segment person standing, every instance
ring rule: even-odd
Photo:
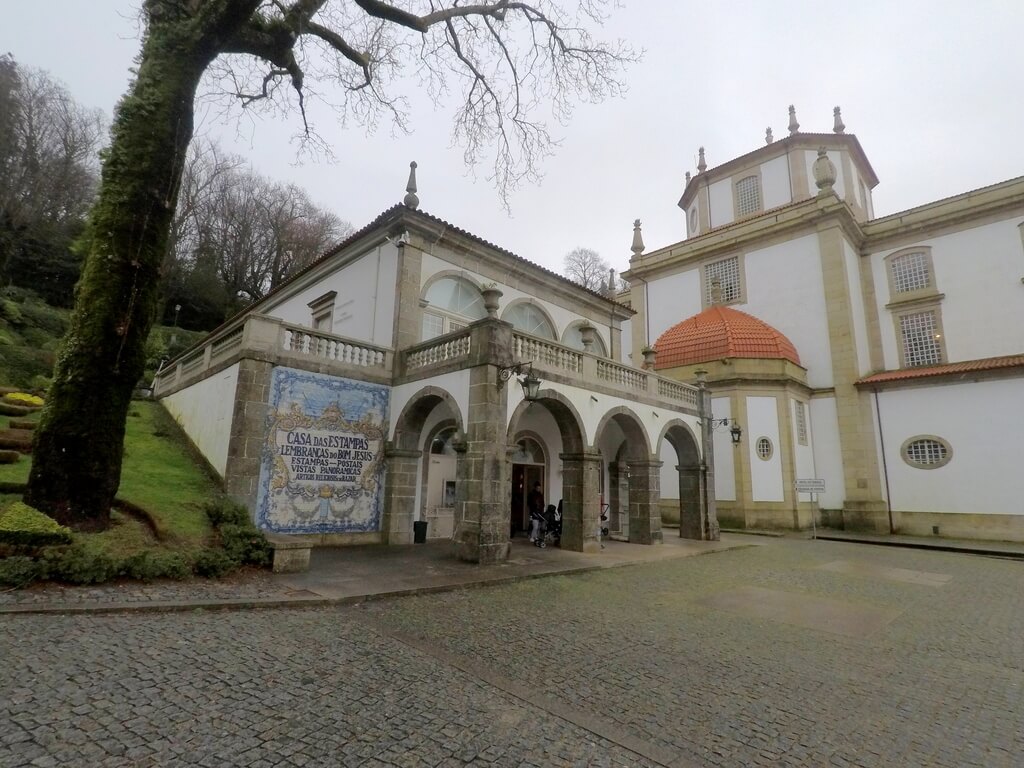
[[[533,488],[528,495],[527,500],[527,505],[529,512],[531,524],[529,540],[532,542],[536,542],[540,534],[544,511],[544,496],[542,490],[541,482],[536,482]]]

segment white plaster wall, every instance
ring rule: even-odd
[[[393,439],[397,421],[406,406],[420,390],[428,386],[434,386],[449,393],[452,397],[460,410],[460,421],[465,427],[468,413],[470,371],[466,369],[437,376],[393,387],[391,393],[390,414],[388,432],[388,439]]]
[[[862,376],[871,372],[871,367],[868,336],[866,323],[865,306],[861,284],[859,257],[848,241],[844,237],[842,243],[853,321],[854,340],[857,357],[858,374]]]
[[[1024,429],[1024,409],[1021,405],[1024,379],[1010,379],[887,391],[879,394],[881,421],[893,511],[1002,514],[1024,514],[1024,482],[1018,440]],[[936,435],[951,444],[953,454],[951,461],[943,467],[928,470],[911,467],[902,459],[900,449],[906,439],[920,435]]]
[[[557,340],[561,339],[566,328],[574,322],[585,319],[596,328],[606,348],[610,350],[610,318],[602,323],[600,319],[591,320],[569,308],[538,298],[529,293],[511,287],[499,281],[494,281],[468,270],[464,270],[436,255],[424,253],[422,259],[421,288],[434,275],[440,272],[458,269],[463,276],[479,285],[494,282],[503,294],[500,300],[499,316],[503,316],[507,307],[513,302],[519,299],[528,299],[543,308],[554,323]]]
[[[550,412],[541,405],[533,405],[525,412],[516,427],[517,434],[526,431],[532,432],[540,436],[545,455],[545,476],[546,480],[545,495],[546,504],[557,504],[562,497],[563,487],[560,455],[563,451],[562,441],[558,426]],[[514,440],[517,435],[511,435],[509,440]]]
[[[897,250],[915,246],[930,246],[937,290],[946,295],[940,305],[948,361],[953,362],[1021,353],[1024,349],[1024,288],[1020,285],[1024,272],[1024,256],[1019,228],[1022,219],[1018,217],[917,241],[871,254],[870,259],[876,294],[885,365],[888,370],[899,367],[898,340],[891,312],[884,307],[891,299],[884,258]]]
[[[647,303],[649,316],[650,344],[653,345],[664,331],[678,323],[702,311],[700,272],[696,265],[690,269],[651,281],[647,288]],[[638,315],[633,321],[642,322],[643,318]],[[638,365],[642,360],[637,360],[633,363]]]
[[[618,361],[624,364],[635,364],[638,368],[641,361],[633,362],[632,357],[632,324],[633,320],[624,320],[621,325],[621,330],[620,341],[621,343]]]
[[[204,457],[223,478],[225,474],[239,367],[237,363],[220,372],[162,399],[161,403],[180,425]]]
[[[836,180],[833,186],[835,193],[840,199],[844,199],[846,194],[846,183],[842,160],[842,152],[837,150],[828,150],[827,155],[832,162],[836,169]],[[807,151],[802,154],[804,154],[809,190],[812,196],[816,195],[818,190],[814,180],[813,165],[817,158],[817,151]]]
[[[785,334],[795,346],[803,366],[808,369],[808,383],[813,387],[832,387],[832,366],[818,237],[814,235],[808,235],[747,253],[744,259],[747,302],[736,307],[762,320]]]
[[[668,441],[664,440],[659,447],[658,454],[662,464],[660,471],[660,495],[662,499],[679,500],[679,471],[675,468],[680,464],[675,450]]]
[[[714,456],[714,478],[716,499],[731,501],[736,501],[736,487],[735,448],[732,443],[731,438],[727,430],[719,429],[713,432],[712,441]],[[732,418],[730,398],[712,398],[712,414],[714,419]]]
[[[815,476],[826,480],[826,492],[818,497],[819,506],[823,509],[841,509],[845,498],[845,487],[838,429],[838,420],[835,399],[831,397],[812,398],[809,403]]]
[[[796,416],[797,400],[790,398],[789,404],[790,410],[790,422],[792,426],[791,440],[794,447],[795,478],[817,478],[815,472],[813,431],[812,420],[809,404],[805,402],[804,408],[807,436],[807,445],[801,445],[798,440]],[[799,494],[799,501],[811,501],[811,494]]]
[[[330,291],[336,291],[332,333],[354,339],[388,347],[393,347],[398,255],[396,246],[388,243],[369,251],[300,292],[279,302],[268,305],[262,312],[290,323],[311,327],[312,315],[308,303]]]
[[[733,205],[733,193],[731,179],[726,178],[711,184],[709,188],[710,204],[710,219],[712,228],[727,224],[735,220],[735,213]]]
[[[779,435],[778,414],[778,403],[776,397],[746,397],[747,424],[744,430],[744,442],[748,451],[751,470],[752,501],[784,501],[781,455]],[[767,437],[773,443],[773,452],[768,460],[761,459],[756,453],[756,441],[762,437]]]
[[[791,202],[791,195],[787,156],[783,155],[772,159],[761,165],[763,207],[767,210]]]

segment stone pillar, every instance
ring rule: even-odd
[[[563,508],[561,548],[569,550],[584,552],[595,552],[600,550],[598,535],[600,511],[600,477],[602,458],[600,453],[588,453],[570,454],[561,454],[563,490]]]
[[[699,497],[701,504],[702,539],[714,541],[720,540],[720,526],[717,516],[717,508],[715,494],[714,469],[715,463],[713,445],[713,432],[710,420],[711,409],[711,394],[707,387],[703,376],[698,382],[699,411],[701,418],[700,479]]]
[[[608,493],[609,515],[608,527],[610,531],[614,531],[621,532],[621,521],[620,516],[621,504],[620,499],[621,487],[620,466],[618,462],[610,462],[608,466]]]
[[[415,501],[416,497],[418,472],[422,456],[422,450],[403,450],[389,444],[385,449],[386,471],[384,489],[384,508],[381,529],[383,542],[387,544],[411,544],[413,540],[413,521],[416,517]]]
[[[239,362],[239,368],[224,477],[225,490],[229,496],[246,506],[254,516],[259,481],[261,454],[267,438],[267,430],[270,408],[268,404],[273,365],[268,362],[242,358]]]
[[[466,450],[457,468],[457,502],[454,540],[456,554],[460,559],[483,564],[502,562],[509,556],[509,515],[510,469],[506,449],[507,389],[513,382],[499,384],[498,367],[509,364],[512,345],[512,326],[495,318],[485,318],[471,325],[471,358],[469,402],[466,429]]]
[[[679,537],[699,540],[704,538],[704,516],[700,467],[678,465],[676,469],[678,473],[679,503]]]
[[[629,461],[628,465],[629,471],[629,543],[648,544],[662,543],[660,505],[660,477],[661,461]]]

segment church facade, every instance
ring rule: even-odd
[[[696,175],[688,174],[679,205],[685,216],[686,239],[648,252],[636,224],[627,303],[638,313],[627,322],[632,356],[648,347],[657,372],[685,382],[705,381],[710,393],[716,510],[723,527],[805,529],[816,523],[875,531],[1024,541],[1024,482],[1015,445],[1024,424],[1024,178],[1018,178],[890,215],[876,217],[871,193],[879,181],[855,135],[847,134],[837,107],[832,133],[802,133],[791,107],[789,135],[742,156],[709,169],[702,148]],[[797,493],[797,480],[824,480],[818,494]]]

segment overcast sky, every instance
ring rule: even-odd
[[[581,105],[569,126],[553,126],[562,146],[544,165],[543,184],[525,186],[512,196],[509,216],[481,169],[476,180],[463,165],[461,150],[449,148],[452,105],[435,105],[409,81],[402,90],[412,98],[412,134],[394,136],[385,126],[369,137],[359,126],[342,127],[327,105],[314,104],[310,119],[333,148],[334,162],[296,161],[297,119],[201,117],[199,130],[247,158],[261,174],[303,185],[319,203],[359,228],[403,197],[409,160],[418,160],[420,208],[559,272],[564,254],[578,245],[595,249],[619,271],[627,266],[633,219],[640,217],[648,251],[684,238],[684,218],[677,206],[686,170],[695,171],[697,148],[704,144],[710,167],[762,146],[766,126],[779,138],[786,136],[787,106],[793,102],[803,131],[830,132],[833,106],[840,105],[848,133],[856,134],[881,181],[874,194],[876,215],[883,215],[1024,174],[1024,43],[1024,3],[1019,0],[808,2],[685,2],[681,0],[626,0],[600,35],[624,39],[646,52],[643,61],[629,70],[627,96],[597,106]],[[12,52],[20,64],[44,68],[64,82],[79,101],[110,113],[127,85],[131,63],[139,48],[135,0],[38,0],[3,4],[0,50]]]

